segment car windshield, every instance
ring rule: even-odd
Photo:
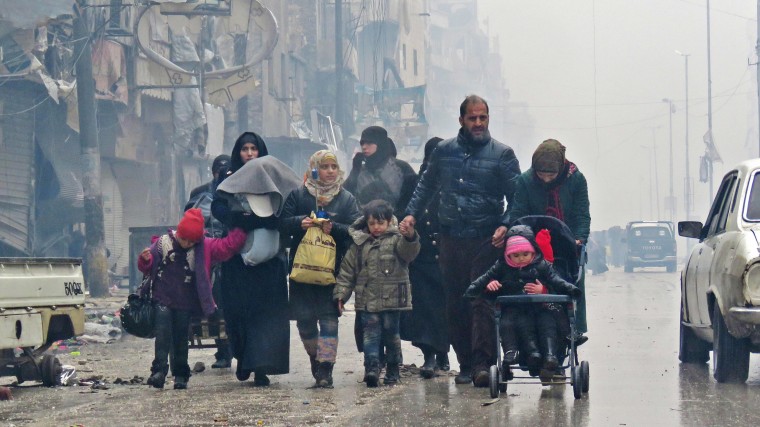
[[[747,220],[754,221],[760,221],[760,172],[756,172],[753,177],[749,195],[748,200],[745,216]]]

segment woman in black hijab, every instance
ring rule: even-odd
[[[283,248],[279,253],[268,261],[252,266],[245,264],[241,256],[236,255],[222,265],[222,295],[227,334],[231,345],[233,356],[237,361],[236,377],[241,381],[245,381],[254,373],[254,386],[267,386],[270,382],[268,375],[286,374],[289,370],[289,329],[287,283],[287,262]],[[212,207],[213,216],[229,227],[240,227],[249,232],[257,228],[278,229],[280,219],[273,215],[263,218],[253,213],[244,213],[231,209],[231,198],[222,196],[217,192]],[[266,144],[260,136],[252,132],[245,132],[237,140],[231,154],[230,169],[226,176],[236,173],[248,161],[268,155]]]

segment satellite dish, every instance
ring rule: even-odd
[[[192,20],[201,19],[205,15],[216,15],[218,19],[231,21],[228,27],[237,34],[242,33],[250,34],[253,28],[258,28],[261,32],[260,48],[256,49],[244,64],[207,72],[203,75],[207,79],[217,79],[224,78],[239,72],[243,72],[251,66],[264,60],[271,54],[278,40],[278,28],[276,20],[272,12],[257,0],[230,0],[228,9],[223,11],[229,16],[223,14],[215,9],[211,10],[197,9],[182,11],[169,8],[161,3],[153,3],[141,11],[135,24],[136,30],[135,38],[139,49],[144,54],[152,61],[172,72],[180,74],[173,76],[172,80],[182,79],[181,75],[192,77],[200,74],[193,70],[187,70],[173,62],[168,58],[152,49],[148,40],[151,36],[150,19],[146,19],[146,12],[156,9],[161,14],[173,15],[170,23],[183,22],[181,18],[186,17],[184,21],[188,23]],[[246,28],[241,28],[237,25],[241,20],[245,22]]]

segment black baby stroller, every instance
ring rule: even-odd
[[[571,296],[547,294],[543,295],[513,295],[497,297],[495,307],[496,326],[497,364],[490,367],[489,378],[490,394],[492,398],[498,397],[499,392],[506,393],[508,382],[515,379],[524,381],[517,384],[548,384],[545,382],[540,382],[531,376],[513,376],[502,368],[502,358],[501,341],[499,324],[503,308],[525,304],[554,303],[567,307],[567,315],[569,319],[570,337],[576,336],[575,300]],[[560,220],[547,216],[527,216],[517,220],[513,225],[528,225],[536,233],[543,229],[549,230],[554,257],[554,267],[560,275],[569,282],[577,285],[581,276],[585,254],[585,247],[576,245],[574,236],[567,226]],[[558,354],[560,361],[559,371],[563,375],[555,375],[549,384],[572,384],[574,396],[577,400],[589,390],[589,364],[586,360],[579,363],[575,341],[569,338],[567,345],[561,345]],[[514,367],[528,372],[527,366],[515,364]],[[564,374],[569,368],[570,376]]]

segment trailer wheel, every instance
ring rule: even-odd
[[[44,355],[40,366],[42,381],[43,385],[50,387],[60,385],[60,375],[62,370],[60,362],[54,355]]]

